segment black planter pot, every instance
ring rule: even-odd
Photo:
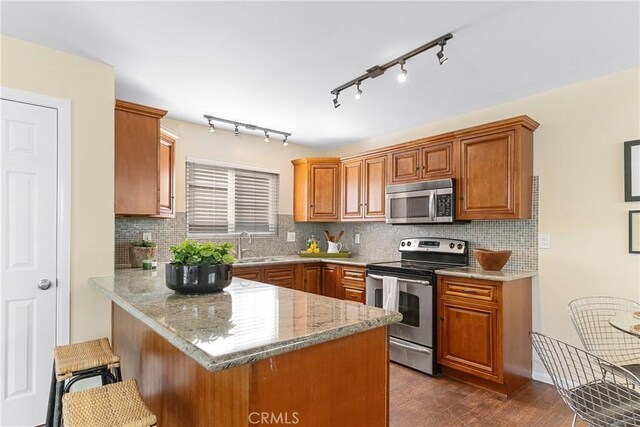
[[[166,264],[166,284],[168,288],[182,294],[197,294],[210,293],[220,291],[231,284],[232,278],[232,265],[189,266],[170,264]]]

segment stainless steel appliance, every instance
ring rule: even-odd
[[[455,179],[450,179],[439,180],[386,186],[386,222],[393,224],[449,223],[454,222],[455,212]]]
[[[439,372],[436,361],[436,277],[435,270],[468,265],[468,246],[466,241],[438,238],[411,238],[401,240],[399,247],[401,261],[367,264],[366,304],[383,308],[383,276],[398,277],[399,295],[399,304],[398,311],[403,314],[403,320],[399,323],[390,326],[390,358],[394,361],[432,375]]]

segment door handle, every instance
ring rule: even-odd
[[[52,283],[50,280],[46,279],[41,279],[38,283],[38,288],[40,288],[42,290],[46,290],[50,288],[52,284]]]

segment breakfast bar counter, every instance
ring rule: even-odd
[[[290,424],[294,418],[297,425],[388,425],[388,369],[387,326],[400,320],[401,314],[364,305],[237,278],[222,292],[196,296],[179,295],[165,287],[163,266],[157,270],[117,269],[114,276],[90,279],[90,283],[113,302],[112,339],[115,352],[121,356],[123,376],[137,378],[144,400],[159,419],[159,425],[220,426],[250,425],[260,423],[259,417],[270,417],[270,424]]]

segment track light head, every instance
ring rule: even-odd
[[[400,61],[400,66],[401,70],[397,77],[398,82],[402,83],[406,81],[407,77],[407,72],[404,67],[405,62],[403,60],[401,63]]]
[[[286,147],[288,146],[288,141],[287,143],[288,135],[285,135],[283,141],[283,146]]]
[[[444,48],[446,44],[446,40],[442,40],[439,44],[440,46],[440,50],[437,54],[437,57],[439,61],[439,64],[442,65],[448,60],[448,58],[444,53]]]
[[[212,123],[210,119],[208,122],[209,122],[209,131],[210,133],[214,133],[215,131],[215,127],[213,123]]]
[[[264,141],[268,143],[269,141],[270,143],[270,139],[269,134],[266,130],[264,133],[265,134],[265,138]]]
[[[341,103],[340,105],[338,99],[339,95],[339,92],[335,93],[335,98],[333,100],[334,108],[336,108],[340,107]]]
[[[237,137],[239,134],[238,126],[239,125],[235,124],[234,135],[235,136]]]
[[[360,83],[357,83],[357,90],[354,96],[356,100],[360,100],[362,95],[362,90],[360,88]]]

